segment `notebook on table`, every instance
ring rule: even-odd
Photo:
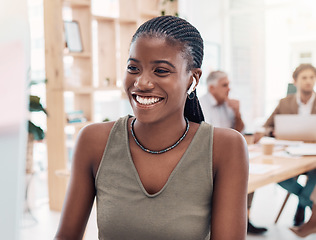
[[[286,114],[280,114],[275,116],[274,120],[275,126],[275,136],[277,139],[288,140],[302,141],[309,142],[316,142],[316,114],[308,115]]]

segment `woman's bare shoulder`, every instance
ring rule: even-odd
[[[112,122],[93,123],[86,126],[80,130],[78,137],[78,142],[83,141],[85,145],[96,150],[99,148],[104,149],[106,145],[108,138],[110,134],[111,130],[115,123],[114,121],[110,121]]]
[[[93,123],[86,126],[80,130],[80,135],[78,136],[86,138],[89,140],[97,139],[98,140],[107,140],[108,137],[113,126],[115,122],[116,121],[110,121],[112,122]]]
[[[241,133],[233,129],[229,128],[222,128],[214,127],[214,142],[223,147],[227,145],[228,144],[245,144],[245,140]]]
[[[110,134],[112,128],[115,122],[104,122],[102,123],[96,123],[90,124],[81,129],[79,133],[76,141],[75,152],[75,162],[84,162],[95,170],[92,172],[96,173],[99,165]]]
[[[225,128],[218,128],[214,127],[213,146],[213,155],[214,163],[218,167],[222,166],[224,167],[229,165],[234,166],[237,160],[240,165],[238,166],[248,165],[248,150],[246,142],[243,136],[237,131],[233,129]]]

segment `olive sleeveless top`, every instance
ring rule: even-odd
[[[142,184],[130,153],[128,135],[128,121],[129,115],[118,120],[112,128],[96,177],[95,183],[97,192],[96,196],[97,210],[98,239],[106,240],[205,240],[210,238],[211,202],[213,187],[212,164],[213,127],[205,122],[201,123],[194,137],[186,151],[172,172],[163,188],[155,194],[148,194]]]

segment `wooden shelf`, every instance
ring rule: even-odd
[[[120,88],[114,85],[108,85],[110,86],[100,87],[83,87],[85,86],[77,87],[66,87],[65,90],[67,92],[73,92],[75,94],[90,94],[96,91],[118,91],[118,90],[122,91],[122,88]]]
[[[44,20],[45,42],[46,74],[47,82],[46,87],[47,111],[51,114],[47,120],[47,129],[46,136],[47,140],[48,170],[49,201],[51,210],[60,211],[65,197],[67,182],[67,178],[56,177],[69,175],[59,170],[64,169],[71,165],[68,149],[67,141],[74,141],[80,129],[86,125],[94,122],[98,115],[94,112],[97,106],[95,102],[99,91],[121,91],[121,98],[127,98],[121,86],[126,68],[126,64],[131,39],[138,26],[148,19],[160,15],[161,7],[161,0],[118,0],[114,3],[110,0],[98,0],[100,5],[107,7],[93,10],[99,14],[92,14],[92,9],[98,5],[91,5],[91,0],[44,0]],[[65,48],[64,20],[78,21],[79,26],[83,52],[68,52]],[[80,109],[87,122],[67,123],[67,111],[75,111]],[[94,76],[98,76],[98,81],[94,82]],[[92,47],[93,43],[98,44]],[[115,17],[111,17],[112,12]]]
[[[77,58],[91,58],[91,56],[92,56],[90,52],[67,52],[63,54],[65,55],[63,56],[69,56]]]
[[[56,170],[55,172],[56,176],[60,177],[64,177],[69,178],[70,176],[70,170],[68,169],[59,169],[61,170]]]
[[[136,21],[138,19],[139,13],[138,9],[139,10],[138,6],[139,4],[139,0],[119,0],[119,14],[120,18],[132,19]],[[148,0],[150,1],[152,0]]]
[[[70,123],[68,123],[67,122],[66,127],[70,127],[81,128],[89,124],[94,123],[91,121],[87,121],[85,122]]]
[[[47,142],[49,200],[51,210],[61,211],[66,192],[67,180],[63,179],[57,177],[55,172],[59,169],[64,169],[69,166],[68,151],[66,147],[66,138],[65,127],[67,126],[66,107],[69,108],[69,100],[71,100],[71,108],[83,110],[85,118],[89,121],[93,121],[93,94],[92,87],[93,83],[92,52],[92,32],[91,9],[91,0],[44,0],[44,20],[46,67],[46,77],[48,81],[46,88],[47,109],[51,115],[47,120],[47,130],[46,134]],[[65,52],[64,25],[64,17],[68,19],[68,15],[62,15],[69,6],[71,14],[71,20],[79,22],[81,40],[84,52]],[[75,94],[70,97],[65,97],[66,91],[71,91]],[[88,123],[76,123],[76,131],[79,131],[80,125]],[[68,87],[75,84],[78,87]]]
[[[91,7],[91,2],[86,0],[64,0],[63,3],[65,6],[74,7]]]
[[[125,24],[123,23],[128,24],[135,24],[136,25],[137,24],[137,20],[135,19],[120,18],[118,20],[119,22]]]
[[[67,87],[63,90],[65,91],[74,92],[72,93],[79,94],[90,94],[94,91],[93,87],[88,87],[82,86],[80,87]]]
[[[141,12],[141,16],[148,17],[156,17],[160,15],[160,12],[159,11],[151,10],[144,10]]]
[[[113,22],[117,20],[119,18],[115,17],[104,16],[94,15],[93,15],[92,18],[97,21],[108,21]]]
[[[110,85],[112,86],[101,87],[95,88],[94,91],[123,91],[123,89],[119,87],[115,86]]]

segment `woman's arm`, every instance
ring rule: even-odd
[[[214,128],[213,155],[213,163],[214,183],[212,203],[211,240],[246,240],[247,220],[247,195],[248,181],[249,167],[247,145],[242,135],[236,131],[231,129]]]
[[[106,144],[107,138],[110,128],[106,127],[106,124],[93,124],[82,129],[79,134],[74,151],[74,154],[72,162],[71,173],[69,184],[65,200],[57,233],[56,232],[55,240],[63,240],[82,239],[85,229],[92,207],[96,193],[95,184],[95,176]]]

